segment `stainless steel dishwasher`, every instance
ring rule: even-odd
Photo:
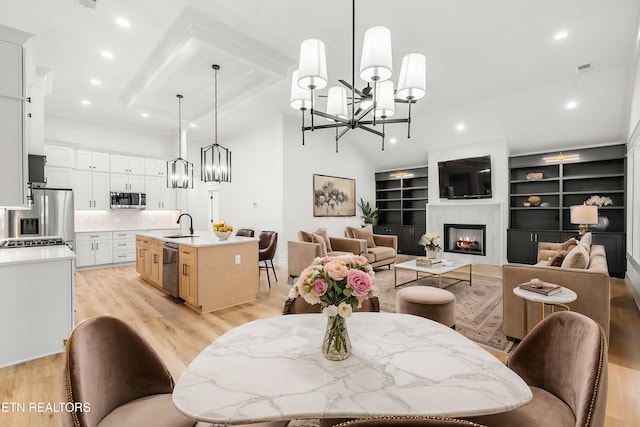
[[[166,241],[163,250],[163,267],[162,287],[165,292],[174,297],[178,298],[179,294],[178,258],[178,244],[167,242]]]

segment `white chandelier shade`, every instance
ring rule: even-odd
[[[312,107],[311,100],[311,91],[302,88],[298,85],[299,75],[299,70],[295,69],[292,75],[291,89],[290,102],[291,107],[303,111]]]
[[[329,88],[328,93],[326,112],[337,117],[344,119],[348,119],[347,99],[347,95],[345,87],[339,86],[334,86]]]
[[[360,67],[360,76],[364,81],[371,82],[378,82],[388,80],[392,74],[392,56],[391,33],[389,29],[383,26],[376,26],[369,29],[365,32]]]
[[[403,57],[397,88],[397,96],[402,99],[411,100],[416,100],[425,96],[426,92],[426,59],[424,55],[420,53],[410,53]]]
[[[324,42],[318,39],[306,39],[301,43],[300,50],[298,74],[298,84],[301,88],[317,90],[326,87],[328,81],[327,72],[327,66],[325,48]]]
[[[377,84],[375,108],[374,116],[384,119],[393,116],[395,112],[395,104],[393,83],[390,79]]]

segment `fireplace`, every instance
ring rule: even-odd
[[[444,224],[444,252],[459,253],[473,255],[486,256],[486,225],[468,224]]]

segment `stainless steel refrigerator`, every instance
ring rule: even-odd
[[[74,249],[75,230],[74,225],[74,205],[73,190],[66,189],[32,188],[32,208],[25,210],[14,210],[8,211],[8,237],[22,238],[39,237],[61,237]]]

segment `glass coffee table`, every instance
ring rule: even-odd
[[[469,263],[460,263],[448,262],[445,266],[441,263],[433,267],[428,267],[418,266],[415,259],[401,263],[399,263],[394,265],[394,285],[395,287],[433,276],[438,277],[438,287],[443,289],[442,280],[444,278],[448,278],[455,279],[455,282],[447,284],[445,288],[464,281],[468,281],[470,287],[472,283],[472,265]],[[416,271],[416,278],[412,280],[398,284],[397,277],[397,269],[403,270]],[[469,279],[460,279],[457,277],[446,276],[448,273],[468,267],[469,273]]]

